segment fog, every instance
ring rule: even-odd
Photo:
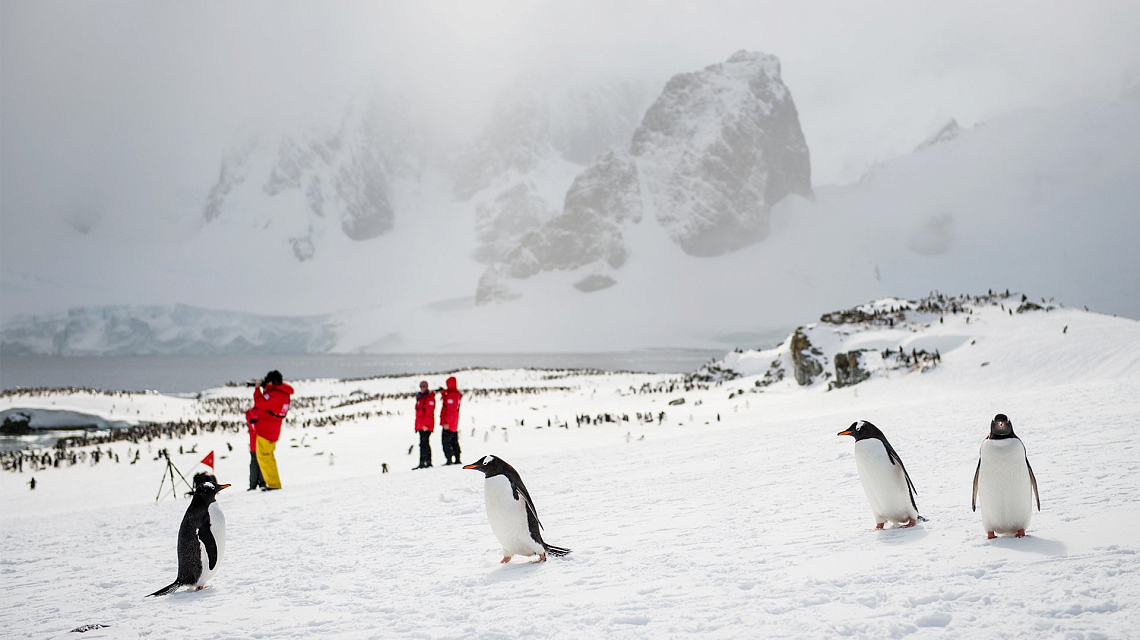
[[[676,73],[699,69],[743,48],[779,55],[811,153],[814,184],[851,183],[877,163],[909,151],[951,117],[966,127],[1012,110],[1117,95],[1126,70],[1140,64],[1140,3],[1130,1],[1093,3],[967,2],[941,7],[909,2],[460,2],[55,2],[8,0],[0,4],[0,268],[6,273],[1,314],[60,309],[100,299],[36,290],[37,278],[58,279],[60,266],[43,264],[47,244],[75,242],[98,225],[113,225],[125,246],[160,242],[198,217],[224,151],[250,132],[287,132],[333,118],[351,96],[371,90],[399,96],[441,154],[450,153],[477,134],[499,89],[524,73],[540,73],[583,84],[597,78],[637,78],[660,84]],[[105,272],[104,289],[125,287],[119,255],[102,254],[72,266],[90,276]]]

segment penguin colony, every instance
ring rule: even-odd
[[[972,509],[976,512],[980,496],[982,524],[989,540],[1003,534],[1023,538],[1031,520],[1033,501],[1040,511],[1040,499],[1036,480],[1023,443],[1014,433],[1011,420],[1004,414],[997,414],[991,422],[989,435],[982,442],[973,483]],[[545,562],[548,556],[561,557],[571,553],[570,549],[551,545],[544,540],[535,503],[516,469],[505,461],[493,455],[485,455],[477,462],[462,468],[483,472],[486,511],[492,531],[502,547],[502,563],[509,563],[515,555],[537,558],[537,562]],[[859,476],[878,531],[891,522],[901,528],[909,528],[926,519],[919,514],[916,497],[917,492],[900,456],[880,429],[868,421],[858,420],[836,435],[853,437],[855,441],[854,455]],[[205,588],[216,572],[225,548],[225,519],[216,501],[217,493],[231,485],[202,480],[196,483],[192,501],[183,518],[177,537],[178,573],[174,582],[148,596],[168,595],[184,587]]]

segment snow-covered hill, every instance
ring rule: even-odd
[[[767,354],[733,353],[719,364],[739,376],[708,380],[711,367],[690,377],[571,371],[462,371],[461,444],[466,462],[492,452],[519,468],[536,503],[549,541],[574,550],[565,559],[503,565],[484,512],[481,475],[452,466],[412,472],[411,397],[419,377],[293,381],[298,392],[277,453],[286,488],[277,494],[245,493],[247,435],[225,428],[249,402],[244,386],[208,390],[196,398],[58,391],[2,395],[0,405],[71,407],[107,418],[137,416],[182,422],[177,440],[155,433],[99,445],[101,460],[93,463],[93,446],[73,448],[77,464],[0,472],[1,614],[12,637],[65,637],[82,625],[108,625],[83,637],[479,637],[810,636],[901,637],[924,631],[964,636],[1127,637],[1137,625],[1140,509],[1136,439],[1140,422],[1140,323],[1070,308],[1031,310],[1003,296],[935,301],[878,300],[802,330],[824,355],[856,348],[935,347],[941,358],[936,368],[891,368],[853,386],[832,388],[823,377],[802,386],[791,376],[767,385]],[[175,534],[187,500],[154,500],[165,465],[155,454],[164,447],[187,474],[213,449],[219,480],[235,484],[218,498],[228,522],[227,547],[210,590],[143,599],[175,574]],[[988,540],[970,504],[970,485],[980,440],[998,411],[1010,415],[1036,472],[1042,501],[1025,538]],[[872,421],[888,435],[915,482],[923,522],[914,528],[874,531],[848,440],[834,435],[858,418]]]

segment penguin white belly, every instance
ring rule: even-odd
[[[208,582],[216,572],[221,563],[225,546],[225,518],[218,504],[214,501],[208,508],[210,523],[210,529],[217,547],[217,558],[214,568],[210,569],[209,557],[204,544],[199,540],[202,565],[202,573],[196,583],[198,587],[206,586]]]
[[[490,525],[504,552],[504,556],[515,555],[530,556],[545,552],[541,545],[533,540],[529,530],[525,500],[521,494],[516,501],[509,479],[502,475],[487,477],[485,484],[485,502]]]
[[[981,445],[978,481],[978,499],[984,530],[1002,534],[1013,534],[1028,527],[1032,514],[1032,490],[1024,445],[1017,437],[997,440],[987,439]]]
[[[901,524],[919,516],[911,502],[909,490],[901,464],[892,464],[883,442],[873,437],[855,442],[855,457],[860,480],[877,524],[889,521]]]

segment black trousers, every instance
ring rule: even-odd
[[[420,441],[420,467],[432,466],[430,440],[431,432],[427,431],[419,431]]]
[[[458,433],[446,429],[442,429],[442,446],[445,457],[449,463],[453,461],[457,463],[460,461],[460,455],[461,451],[459,446],[458,437]]]
[[[256,457],[256,453],[251,451],[250,454],[249,489],[252,490],[267,486],[262,476],[259,464]]]

